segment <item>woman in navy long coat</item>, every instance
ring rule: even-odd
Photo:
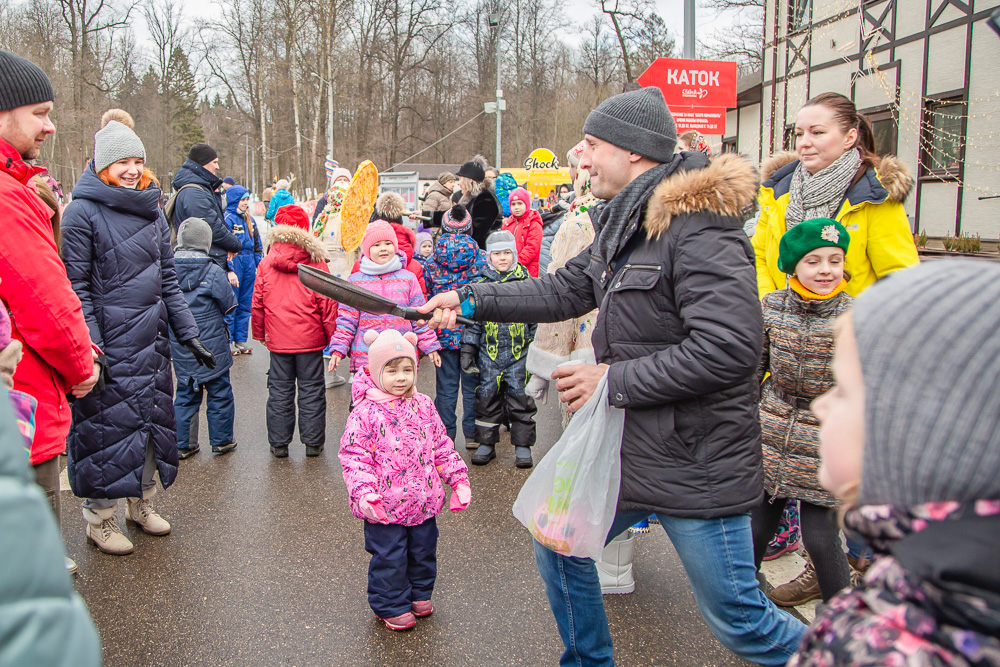
[[[154,472],[165,489],[176,479],[178,460],[174,419],[168,328],[205,363],[214,365],[214,358],[198,341],[198,328],[177,283],[167,223],[159,208],[160,190],[153,173],[144,167],[145,151],[128,114],[118,109],[105,113],[101,129],[95,136],[95,159],[83,173],[64,212],[62,256],[71,282],[81,301],[93,342],[103,353],[103,385],[73,403],[73,424],[68,441],[70,484],[75,494],[82,498],[88,539],[104,552],[119,555],[133,552],[133,545],[118,526],[115,515],[118,499],[127,498],[126,517],[151,535],[166,535],[171,526],[151,508],[150,499],[156,491]]]

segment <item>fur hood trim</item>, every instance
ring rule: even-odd
[[[380,195],[376,201],[374,212],[375,217],[392,221],[397,221],[401,219],[405,212],[405,203],[402,197],[397,193],[393,191],[386,191]]]
[[[309,253],[311,259],[316,262],[327,261],[327,254],[323,245],[309,232],[300,228],[289,225],[276,225],[268,232],[265,244],[265,252],[277,243],[289,243],[300,247]]]
[[[914,186],[914,179],[905,164],[894,155],[886,155],[880,159],[875,168],[878,176],[878,180],[888,194],[888,199],[900,203],[904,203]],[[798,160],[797,154],[791,151],[779,153],[764,161],[761,168],[761,180],[765,183],[773,177],[775,173],[784,167]]]
[[[899,203],[903,203],[912,191],[914,184],[914,179],[903,162],[893,155],[885,155],[876,168],[879,181],[888,193],[888,198]]]
[[[774,155],[763,162],[761,168],[761,181],[765,182],[771,178],[779,169],[793,162],[798,160],[798,155],[793,151],[785,151]]]
[[[650,238],[657,238],[667,231],[674,217],[681,214],[705,211],[723,215],[738,216],[743,208],[753,202],[759,185],[756,172],[747,160],[735,154],[724,154],[715,158],[706,168],[675,173],[657,186],[650,198],[644,225]]]

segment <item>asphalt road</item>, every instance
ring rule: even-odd
[[[469,466],[474,497],[467,512],[439,515],[438,578],[434,595],[435,613],[409,632],[393,633],[375,619],[365,599],[367,563],[361,522],[351,514],[336,452],[347,413],[349,387],[328,390],[327,450],[322,457],[307,460],[296,439],[288,459],[276,460],[269,454],[265,425],[267,351],[255,343],[253,355],[236,358],[232,374],[237,400],[237,450],[222,457],[211,455],[202,421],[202,452],[183,462],[175,485],[155,498],[154,505],[174,526],[171,536],[146,536],[132,524],[125,527],[137,549],[128,557],[107,556],[86,542],[78,500],[63,491],[63,530],[69,554],[80,564],[76,583],[100,630],[107,665],[113,667],[165,665],[556,665],[562,648],[533,559],[529,535],[510,513],[513,500],[530,471],[515,469],[510,444],[498,449],[499,457],[486,467]],[[618,665],[748,665],[723,648],[703,624],[679,561],[662,529],[637,539],[635,594],[605,597]],[[540,406],[536,462],[558,437],[561,425],[557,405]],[[434,395],[434,374],[427,364],[419,376],[419,390]],[[459,442],[459,450],[468,462],[470,453]]]

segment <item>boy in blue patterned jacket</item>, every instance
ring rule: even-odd
[[[429,296],[450,291],[477,281],[487,264],[485,254],[470,235],[472,224],[472,217],[462,205],[457,205],[445,212],[442,222],[442,233],[435,248],[434,258],[425,265],[424,276]],[[460,351],[463,326],[455,329],[441,329],[437,333],[442,348],[439,352],[442,364],[437,369],[437,387],[435,405],[446,428],[448,436],[454,440],[456,433],[456,413],[459,385],[461,385],[463,398],[463,411],[462,426],[467,448],[476,449],[475,405],[478,376],[461,370]]]

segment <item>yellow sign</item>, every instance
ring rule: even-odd
[[[555,170],[559,169],[558,160],[556,156],[550,149],[540,148],[534,150],[523,163],[524,169],[529,171],[544,170]]]

